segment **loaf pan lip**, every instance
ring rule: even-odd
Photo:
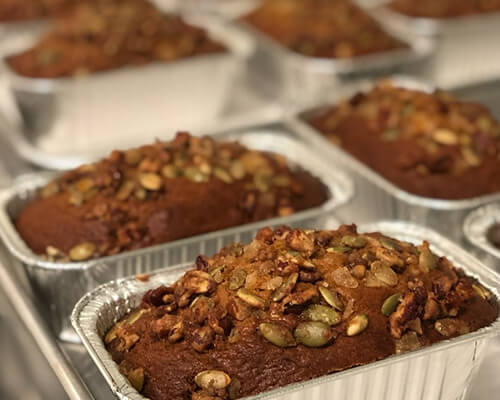
[[[475,246],[500,260],[500,249],[496,248],[489,240],[487,236],[488,230],[494,225],[500,223],[500,202],[488,204],[474,210],[468,214],[464,221],[463,228],[464,233],[467,239]]]
[[[192,244],[233,234],[239,234],[271,225],[279,225],[295,223],[312,218],[326,217],[337,208],[349,201],[354,194],[354,186],[351,180],[341,171],[331,168],[322,160],[317,158],[314,153],[296,138],[286,135],[287,130],[280,125],[269,130],[281,129],[282,134],[272,133],[266,133],[266,127],[245,128],[244,133],[229,136],[242,142],[254,132],[258,135],[266,135],[270,140],[277,141],[282,140],[283,146],[288,142],[300,146],[301,150],[309,155],[309,160],[293,161],[293,155],[286,155],[286,147],[282,152],[290,162],[303,168],[319,179],[327,187],[329,198],[319,206],[300,211],[287,217],[278,217],[198,235],[136,250],[129,251],[83,262],[58,263],[45,260],[30,249],[16,230],[13,220],[13,216],[9,215],[8,209],[14,201],[21,201],[28,191],[41,188],[60,173],[49,172],[24,175],[16,180],[10,187],[0,190],[0,237],[4,242],[11,253],[24,264],[34,267],[52,270],[85,270],[99,263],[109,263],[136,258],[156,251],[188,246]]]
[[[146,398],[137,392],[119,371],[118,366],[112,359],[106,348],[98,331],[97,324],[103,318],[103,309],[117,313],[117,304],[123,302],[128,303],[127,311],[113,317],[113,323],[139,304],[142,293],[161,284],[171,284],[193,265],[188,263],[160,270],[151,275],[150,280],[146,282],[139,281],[134,277],[124,278],[101,285],[84,296],[76,305],[72,313],[71,320],[73,326],[92,359],[104,377],[113,393],[122,400],[145,400]],[[417,241],[428,240],[433,250],[440,254],[445,254],[455,263],[464,268],[468,275],[476,278],[499,299],[500,275],[484,266],[483,264],[457,245],[433,230],[406,221],[393,220],[372,223],[360,226],[358,231],[363,232],[380,231],[388,235],[403,239],[411,238]],[[246,400],[269,399],[312,388],[326,382],[338,380],[348,376],[369,371],[423,355],[440,352],[460,344],[495,336],[500,334],[500,315],[492,324],[476,331],[404,354],[390,356],[384,359],[329,375],[275,389],[258,395],[242,398]],[[130,305],[134,300],[136,305]]]
[[[451,200],[426,197],[413,194],[399,187],[359,160],[346,151],[328,141],[321,132],[314,128],[308,121],[308,117],[338,104],[337,101],[322,106],[314,107],[298,113],[287,120],[288,123],[300,136],[313,142],[316,147],[321,148],[332,158],[336,158],[370,182],[399,200],[412,205],[443,211],[457,211],[471,209],[496,200],[500,200],[500,192],[465,199]],[[433,85],[418,78],[402,75],[393,75],[385,79],[398,87],[421,90],[431,92],[437,88]],[[367,80],[350,86],[347,90],[346,96],[352,95],[359,91],[365,91],[374,87],[376,82],[372,80]]]
[[[443,18],[410,16],[397,11],[390,8],[388,0],[384,0],[380,4],[371,10],[376,19],[386,25],[392,26],[400,31],[409,32],[414,35],[433,36],[448,36],[457,31],[463,31],[467,32],[471,30],[476,31],[481,30],[485,22],[489,24],[493,22],[500,23],[500,11],[488,13],[482,13],[460,16]]]
[[[328,73],[344,75],[387,69],[423,60],[431,56],[436,51],[436,44],[433,38],[404,33],[399,31],[388,29],[387,25],[381,24],[383,30],[388,34],[404,43],[408,48],[396,49],[355,57],[348,59],[313,57],[300,54],[290,49],[275,39],[243,19],[234,21],[234,25],[255,39],[256,46],[261,48],[274,55],[280,64],[289,63],[304,71],[315,73]]]

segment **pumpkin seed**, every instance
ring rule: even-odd
[[[424,244],[418,247],[418,248],[420,252],[419,259],[419,266],[423,272],[427,273],[431,270],[435,269],[437,266],[437,260],[436,256],[432,253],[427,244]]]
[[[133,191],[135,186],[134,182],[130,181],[125,181],[120,187],[116,195],[116,198],[121,201],[124,201],[129,198]]]
[[[452,318],[445,318],[436,321],[434,325],[435,330],[443,336],[450,337],[458,334],[459,335],[465,334],[469,332],[469,328],[466,322],[464,321]]]
[[[143,200],[146,199],[147,195],[147,193],[145,189],[141,188],[137,188],[134,192],[135,197],[139,199],[139,200]]]
[[[217,283],[221,283],[223,280],[223,271],[225,267],[225,265],[219,265],[209,271],[209,272],[212,277]]]
[[[347,328],[347,335],[350,336],[354,336],[359,334],[365,330],[368,326],[369,320],[368,321],[368,316],[365,314],[359,314],[352,318],[349,322]]]
[[[414,332],[408,332],[399,339],[395,341],[395,350],[396,354],[404,353],[410,351],[414,351],[420,348],[421,344],[418,338],[418,335]]]
[[[286,295],[292,291],[295,286],[298,279],[299,275],[298,273],[292,273],[292,274],[285,278],[285,279],[281,286],[272,293],[271,299],[275,302],[281,301]]]
[[[318,288],[321,295],[326,302],[335,309],[339,311],[343,311],[344,309],[344,305],[339,296],[337,292],[331,290],[323,286],[319,286]]]
[[[372,287],[370,288],[376,287],[380,287],[387,286],[375,276],[372,271],[367,271],[366,275],[365,284],[366,287]]]
[[[286,187],[290,186],[291,182],[290,177],[289,177],[286,175],[276,175],[272,180],[274,185],[280,187]]]
[[[130,149],[124,153],[125,162],[129,165],[133,166],[138,164],[142,159],[142,155],[140,151],[137,149]]]
[[[148,190],[152,191],[156,191],[160,189],[162,185],[162,180],[160,176],[156,174],[152,173],[142,173],[139,177],[140,185],[141,183],[142,187]]]
[[[231,378],[225,372],[216,370],[206,370],[197,374],[194,379],[195,382],[200,388],[208,390],[210,389],[214,389],[218,390],[226,388],[231,382]]]
[[[362,236],[357,236],[347,235],[342,237],[341,242],[343,245],[354,248],[360,248],[364,247],[367,243],[367,239]]]
[[[70,205],[79,206],[84,203],[84,196],[82,192],[72,190],[70,193],[69,200]]]
[[[213,172],[215,177],[216,177],[225,183],[229,184],[233,182],[233,179],[229,173],[225,170],[219,167],[216,167]]]
[[[336,311],[330,307],[318,304],[311,305],[301,314],[303,318],[311,321],[322,322],[328,325],[333,326],[338,324],[342,321],[342,316]]]
[[[85,242],[75,246],[70,250],[69,255],[70,259],[73,261],[83,261],[87,260],[92,257],[96,249],[96,247],[93,243],[89,242]]]
[[[326,345],[331,342],[334,338],[334,333],[326,323],[312,321],[308,322],[300,323],[295,330],[294,335],[296,340],[300,343],[308,347],[321,347]]]
[[[238,160],[234,160],[231,164],[229,170],[229,171],[231,175],[234,179],[239,180],[243,179],[246,174],[246,171],[244,166],[242,162]]]
[[[136,368],[138,369],[131,370],[127,375],[127,377],[132,386],[139,392],[142,390],[144,383],[144,369],[142,368]]]
[[[123,321],[114,325],[107,333],[104,338],[104,342],[107,344],[111,343],[118,335],[117,334],[118,332],[124,324],[124,322]]]
[[[163,166],[161,170],[161,172],[164,177],[172,179],[176,178],[180,176],[180,170],[172,164],[168,164],[164,166]]]
[[[330,247],[325,250],[329,253],[344,253],[348,252],[352,250],[351,247],[343,246],[333,246],[335,247]]]
[[[486,300],[489,300],[492,296],[490,292],[487,289],[480,285],[476,284],[472,284],[472,287],[477,294],[481,297]]]
[[[245,282],[247,275],[247,274],[244,269],[238,268],[234,270],[233,271],[229,280],[229,289],[232,290],[236,290],[242,287]]]
[[[266,192],[270,189],[271,185],[271,181],[272,177],[268,174],[266,173],[262,173],[258,171],[254,176],[253,179],[254,184],[257,189],[261,192]]]
[[[398,281],[398,277],[396,273],[386,264],[380,261],[376,261],[371,264],[371,271],[376,278],[385,284],[389,286],[393,286],[397,285]]]
[[[50,197],[60,192],[60,188],[58,183],[54,181],[55,182],[51,182],[42,188],[40,192],[42,198],[45,198]]]
[[[284,348],[287,347],[291,347],[296,345],[294,338],[290,331],[284,327],[280,325],[271,323],[261,323],[259,326],[259,330],[263,337],[270,342],[276,346]]]
[[[381,308],[381,312],[386,316],[390,316],[396,309],[399,303],[401,297],[399,293],[397,293],[388,297],[384,302]]]
[[[240,288],[237,292],[237,296],[246,303],[253,307],[262,309],[266,307],[266,303],[265,300],[258,296],[254,294],[250,291],[244,288]]]
[[[95,183],[94,182],[91,178],[83,178],[75,182],[74,186],[77,191],[81,193],[85,193],[87,192],[94,187]]]
[[[438,129],[433,132],[432,137],[434,141],[440,144],[447,145],[454,145],[458,144],[458,137],[456,133],[450,130],[446,129]]]
[[[186,167],[184,170],[184,176],[191,181],[194,182],[199,183],[208,181],[208,177],[199,170],[198,168],[194,167]]]
[[[346,267],[341,267],[336,269],[330,274],[337,285],[349,288],[357,288],[359,285],[358,281],[352,276],[348,268]]]
[[[125,320],[126,324],[132,325],[134,323],[144,314],[148,311],[146,309],[142,309],[137,311],[132,314]]]
[[[379,238],[381,245],[387,249],[397,251],[401,251],[402,249],[398,242],[390,238],[388,238],[383,236]]]
[[[468,164],[473,167],[477,166],[481,164],[481,160],[480,158],[475,151],[471,148],[467,146],[463,147],[461,147],[461,150],[462,156],[466,162]]]

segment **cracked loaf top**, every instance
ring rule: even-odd
[[[411,193],[426,197],[445,199],[464,199],[500,192],[500,181],[497,177],[500,173],[500,124],[483,105],[471,102],[461,101],[449,93],[438,90],[431,93],[403,88],[384,80],[367,92],[361,92],[333,106],[318,111],[307,117],[308,121],[329,140],[355,157],[399,187]]]
[[[211,258],[199,256],[195,266],[170,287],[162,286],[147,292],[143,297],[141,307],[124,318],[107,332],[104,341],[121,371],[135,388],[152,400],[215,400],[239,398],[382,359],[392,354],[409,351],[476,330],[492,323],[498,316],[498,301],[485,287],[453,266],[447,258],[435,256],[426,241],[417,246],[390,238],[378,233],[358,234],[355,226],[342,226],[336,231],[293,230],[286,227],[262,229],[249,245],[231,244]]]
[[[154,245],[213,231],[279,216],[285,216],[323,204],[330,196],[328,189],[321,181],[296,165],[290,165],[284,157],[278,154],[251,150],[236,142],[216,141],[209,137],[196,137],[184,132],[177,135],[174,139],[124,151],[115,151],[108,157],[93,164],[84,165],[57,178],[41,189],[37,197],[21,211],[15,222],[18,232],[30,248],[37,254],[43,254],[53,261],[82,261]]]

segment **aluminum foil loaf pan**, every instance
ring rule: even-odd
[[[245,68],[247,59],[253,51],[253,42],[248,36],[231,27],[222,24],[213,17],[186,18],[188,23],[205,28],[210,37],[226,46],[226,51],[199,55],[166,63],[155,62],[139,67],[129,66],[79,77],[44,79],[22,77],[5,64],[11,90],[23,119],[24,129],[29,132],[69,131],[76,137],[85,137],[90,132],[94,135],[139,135],[145,132],[156,132],[167,129],[176,129],[180,126],[192,126],[195,120],[198,125],[210,121],[218,115],[229,100],[234,81]]]
[[[494,246],[488,237],[488,230],[495,225],[500,224],[500,203],[495,203],[489,204],[472,211],[466,218],[463,227],[464,233],[469,242],[473,245],[473,252],[484,262],[493,268],[500,272],[500,249]]]
[[[300,136],[327,159],[330,164],[346,170],[354,180],[356,187],[356,198],[350,202],[348,207],[343,208],[339,218],[344,221],[349,222],[355,219],[357,223],[374,221],[384,219],[399,219],[414,222],[437,230],[457,241],[464,240],[462,226],[465,216],[474,208],[500,198],[500,193],[487,195],[463,200],[446,200],[422,197],[405,191],[394,184],[341,148],[331,143],[322,133],[318,131],[306,121],[310,117],[325,108],[321,107],[300,113],[296,118],[292,118],[289,122],[290,127]],[[411,77],[394,76],[390,79],[395,86],[432,92],[434,87]],[[364,92],[371,89],[375,84],[371,81],[364,81],[352,85],[341,92],[339,98],[334,100],[330,107],[341,98],[347,98],[360,91]]]
[[[435,42],[432,38],[420,37],[390,31],[389,33],[407,44],[408,48],[383,52],[371,55],[359,56],[352,59],[339,59],[317,58],[302,55],[291,50],[251,25],[241,21],[236,25],[254,38],[257,45],[256,57],[259,61],[256,66],[262,75],[276,87],[284,101],[292,101],[294,106],[303,106],[320,101],[331,93],[337,90],[344,83],[363,76],[370,76],[391,73],[396,69],[407,65],[424,62],[434,53]]]
[[[289,136],[284,128],[275,126],[250,129],[229,138],[237,137],[240,142],[251,148],[285,154],[292,165],[300,166],[318,177],[328,188],[330,197],[323,205],[296,213],[288,217],[280,217],[200,235],[164,244],[99,259],[80,263],[57,263],[47,261],[32,252],[24,242],[16,230],[13,221],[26,204],[33,200],[37,193],[54,175],[50,174],[31,175],[20,179],[10,187],[0,192],[0,236],[13,256],[23,264],[33,288],[39,299],[48,305],[50,321],[54,329],[62,339],[70,341],[77,340],[69,323],[69,316],[74,305],[80,297],[99,284],[115,279],[135,274],[149,273],[157,269],[193,260],[200,254],[213,254],[228,243],[235,242],[249,242],[261,227],[285,224],[295,226],[318,227],[336,209],[348,201],[353,195],[353,184],[343,173],[329,167],[311,151],[299,141]]]
[[[288,386],[245,399],[314,400],[370,400],[374,399],[395,400],[454,400],[463,399],[474,374],[485,355],[484,351],[489,340],[500,333],[500,317],[489,327],[409,353],[393,356],[383,360],[312,380]],[[102,339],[105,334],[119,319],[138,306],[145,291],[163,284],[171,284],[188,269],[191,265],[181,265],[153,275],[148,282],[140,282],[132,277],[105,284],[83,297],[75,307],[71,319],[74,327],[98,368],[117,397],[123,400],[145,400],[120,373],[118,366],[107,351]],[[469,274],[477,278],[497,296],[500,283],[500,276],[484,267],[481,263],[448,240],[431,230],[404,222],[383,222],[361,227],[360,231],[380,231],[391,236],[416,243],[428,240],[436,254],[445,255]]]

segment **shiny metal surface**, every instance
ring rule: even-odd
[[[477,331],[412,352],[387,358],[383,360],[298,384],[294,384],[246,399],[281,399],[306,400],[311,398],[327,400],[334,393],[337,400],[366,400],[374,398],[395,399],[432,399],[453,400],[463,398],[473,377],[485,355],[484,351],[491,339],[500,335],[500,316],[493,324]],[[193,265],[184,264],[154,273],[146,283],[132,277],[104,284],[86,295],[77,303],[71,317],[72,324],[112,391],[122,400],[145,400],[120,372],[117,364],[113,361],[102,340],[107,331],[120,319],[132,310],[138,307],[145,292],[161,285],[171,285]],[[500,275],[489,270],[466,252],[442,236],[426,228],[400,221],[375,223],[359,227],[362,232],[380,231],[390,236],[418,244],[427,239],[436,253],[447,257],[477,279],[498,297],[500,284]],[[404,371],[405,377],[401,380],[393,378],[397,371]],[[355,382],[359,386],[352,391]]]

